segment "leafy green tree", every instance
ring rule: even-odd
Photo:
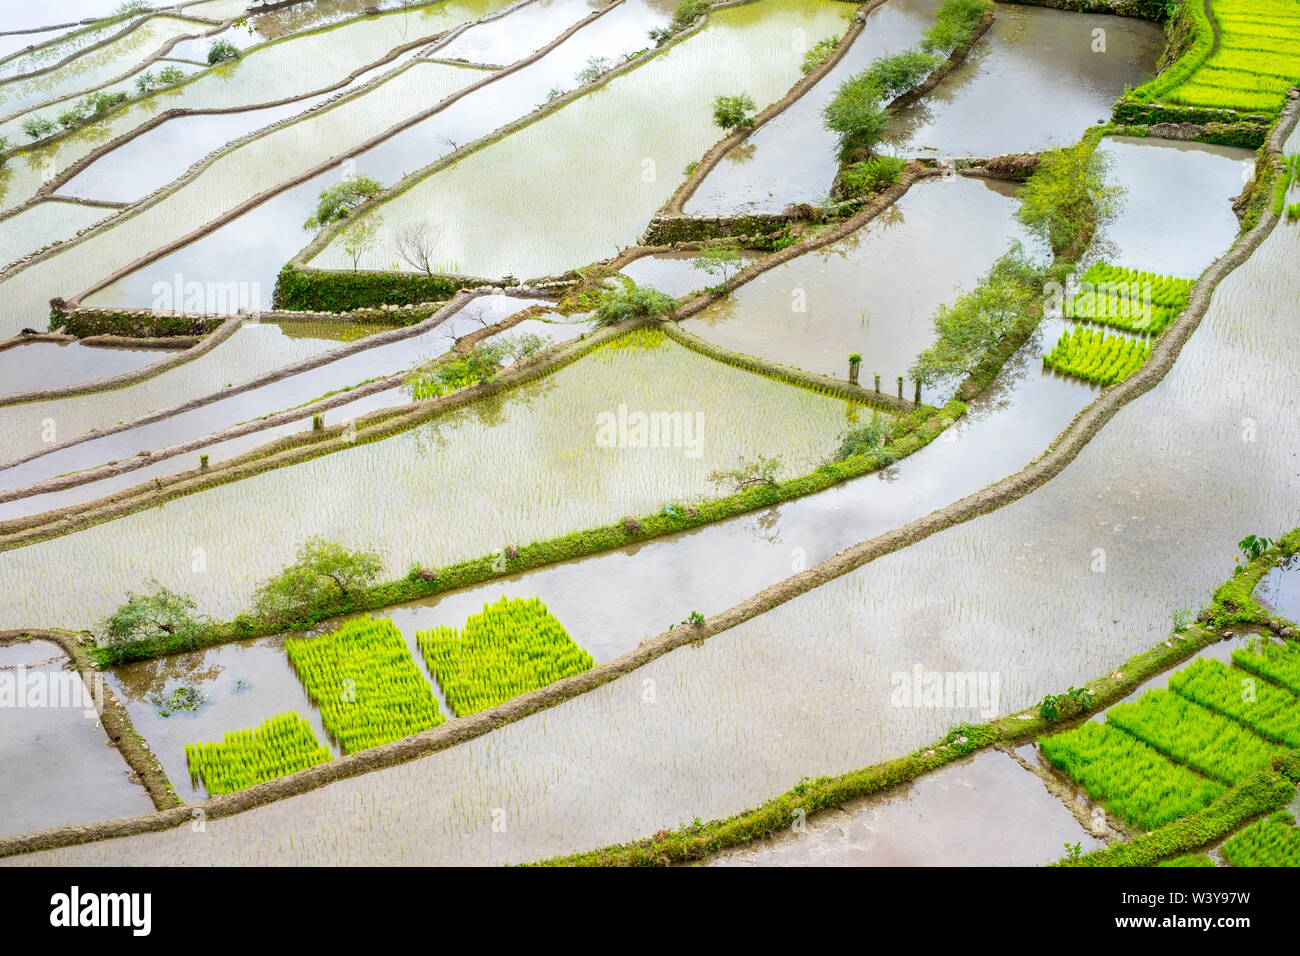
[[[338,543],[315,537],[305,542],[298,550],[295,563],[259,586],[253,598],[254,612],[271,623],[284,623],[304,619],[316,612],[327,611],[349,606],[372,586],[383,568],[383,561],[378,553],[366,550],[350,550]]]
[[[1056,254],[1088,239],[1094,230],[1113,218],[1119,207],[1123,189],[1106,184],[1108,159],[1087,140],[1073,146],[1043,152],[1037,169],[1017,194],[1021,204],[1016,217],[1033,234],[1047,243]]]
[[[826,61],[839,43],[839,36],[830,36],[820,40],[805,52],[800,66],[801,72],[805,75],[813,72]]]
[[[917,50],[906,50],[899,53],[877,59],[860,75],[865,83],[875,88],[883,101],[888,102],[916,88],[943,62],[943,58]]]
[[[239,57],[239,51],[234,45],[223,39],[219,39],[210,46],[207,56],[208,65],[214,65]]]
[[[720,275],[722,283],[726,283],[730,277],[743,269],[745,264],[739,245],[734,240],[720,239],[705,243],[694,260],[695,267],[710,275]]]
[[[577,73],[575,78],[581,86],[595,81],[611,68],[612,64],[607,58],[594,55],[589,57],[584,68]]]
[[[720,484],[730,483],[735,492],[739,493],[753,487],[769,487],[777,484],[776,476],[781,464],[780,459],[776,457],[765,457],[760,455],[755,461],[749,462],[742,456],[737,467],[733,469],[715,471],[709,475],[709,481]]]
[[[719,96],[714,102],[714,117],[716,124],[724,130],[729,132],[735,129],[752,126],[754,121],[753,112],[756,108],[753,99],[747,94],[730,95]]]
[[[174,592],[153,580],[149,593],[129,593],[126,602],[99,625],[102,642],[109,645],[117,645],[141,641],[163,640],[176,647],[190,646],[209,626],[207,620],[196,614],[196,604],[191,596]]]
[[[22,131],[33,140],[38,140],[48,137],[56,131],[57,127],[54,121],[44,117],[30,117],[22,122],[21,127]]]
[[[345,219],[350,211],[372,198],[382,190],[383,186],[377,180],[357,174],[345,178],[340,182],[321,191],[315,214],[304,223],[304,229],[317,230],[328,223]]]
[[[952,304],[940,307],[933,320],[937,340],[919,355],[910,372],[912,379],[924,383],[969,375],[1000,342],[1013,331],[1019,322],[1037,308],[1045,269],[1027,257],[1019,243],[1015,243],[974,289],[964,293]]]
[[[178,67],[174,66],[168,66],[161,70],[158,76],[159,83],[163,86],[172,86],[184,79],[186,75],[184,71]]]
[[[363,217],[346,228],[341,237],[342,248],[352,261],[354,272],[359,271],[359,262],[369,252],[375,248],[382,222],[379,217],[371,215]]]
[[[892,434],[892,424],[883,418],[878,418],[870,423],[859,426],[848,431],[844,437],[840,448],[835,455],[835,460],[841,461],[854,456],[872,453],[881,449]]]
[[[883,108],[883,95],[874,81],[864,73],[849,78],[842,82],[831,101],[823,110],[825,127],[838,136],[840,161],[848,161],[858,154],[870,154],[883,138],[888,130],[888,117]]]

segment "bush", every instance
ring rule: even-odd
[[[505,357],[523,351],[516,342],[500,341],[480,343],[464,356],[441,359],[416,367],[406,379],[403,385],[414,400],[421,400],[436,397],[459,388],[494,379]],[[532,343],[522,343],[525,350]],[[532,336],[540,341],[540,337]]]
[[[328,609],[345,608],[372,586],[383,567],[382,557],[372,551],[352,551],[339,544],[319,538],[311,538],[298,549],[296,562],[258,587],[254,597],[254,612],[266,621],[283,624],[306,619],[311,613]]]
[[[670,34],[678,32],[690,26],[694,21],[707,12],[710,6],[709,0],[683,0],[676,11],[670,25]]]
[[[888,118],[882,103],[883,95],[873,80],[864,72],[842,82],[831,101],[824,109],[824,123],[826,128],[838,136],[841,161],[848,161],[856,153],[870,153],[883,138],[888,128]]]
[[[917,50],[907,50],[896,54],[876,59],[861,75],[865,81],[876,88],[883,100],[888,102],[916,88],[943,62],[944,58]]]
[[[320,194],[315,214],[304,223],[304,229],[311,230],[319,229],[327,223],[345,219],[350,210],[362,204],[380,192],[384,188],[377,180],[357,174],[342,179],[340,183],[322,190]]]
[[[30,117],[22,122],[21,127],[22,131],[33,140],[40,140],[53,134],[57,128],[55,122],[43,117]]]
[[[869,424],[859,426],[848,431],[845,436],[839,449],[835,455],[835,461],[843,461],[853,456],[870,454],[881,450],[892,434],[893,424],[889,419],[878,417]]]
[[[196,604],[192,597],[174,592],[154,581],[150,592],[145,594],[129,593],[126,602],[100,625],[101,643],[111,646],[147,641],[165,641],[170,647],[181,648],[191,646],[200,638],[209,626],[207,620],[195,614]]]
[[[994,348],[1015,329],[1022,318],[1035,312],[1045,270],[1027,257],[1017,242],[994,265],[976,288],[959,296],[952,304],[940,307],[933,320],[937,338],[918,358],[910,370],[912,379],[926,383],[941,379],[969,375]]]
[[[1019,192],[1020,207],[1016,217],[1033,234],[1048,243],[1053,252],[1059,254],[1087,238],[1116,213],[1122,192],[1120,188],[1106,185],[1107,157],[1096,150],[1094,140],[1086,139],[1072,146],[1041,153],[1039,166]]]
[[[974,29],[986,13],[994,8],[994,4],[988,0],[946,0],[937,12],[935,25],[927,30],[921,45],[923,50],[930,53],[938,52],[947,55],[969,40]]]
[[[213,65],[239,57],[239,50],[232,44],[225,40],[217,40],[210,48],[207,55],[207,61],[209,65]]]
[[[598,326],[606,326],[615,324],[626,319],[670,314],[675,311],[677,304],[674,298],[652,287],[638,285],[628,277],[620,277],[620,286],[606,289],[601,295],[595,310],[595,315]]]
[[[714,117],[716,124],[724,130],[729,132],[735,129],[752,126],[754,121],[753,112],[756,108],[754,102],[748,94],[739,94],[728,96],[719,96],[714,102]]]
[[[839,174],[844,198],[860,198],[876,194],[896,182],[908,163],[904,158],[893,156],[880,156],[846,166]]]
[[[168,66],[159,72],[158,79],[159,83],[163,86],[169,86],[174,85],[185,79],[186,73],[178,67],[174,66]]]
[[[833,36],[822,39],[805,52],[800,68],[804,75],[812,73],[827,60],[839,43],[839,38]]]

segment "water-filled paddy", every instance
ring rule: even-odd
[[[0,262],[7,264],[55,243],[68,240],[80,231],[105,219],[114,213],[113,209],[69,202],[47,201],[30,208],[16,216],[0,222]]]
[[[37,342],[0,351],[0,396],[36,389],[60,387],[118,375],[135,370],[172,356],[170,351],[155,349],[107,348],[85,346],[78,343]]]
[[[228,617],[243,607],[257,582],[291,562],[296,547],[314,534],[384,550],[389,575],[402,573],[418,560],[434,566],[638,514],[731,492],[730,486],[710,482],[710,473],[765,456],[780,457],[779,477],[806,473],[834,452],[856,413],[845,403],[712,362],[658,336],[642,347],[640,336],[607,346],[548,377],[456,411],[396,436],[199,493],[74,535],[0,555],[0,576],[22,575],[24,597],[9,603],[3,613],[8,620],[58,620],[73,608],[33,583],[74,554],[111,553],[113,569],[100,580],[79,579],[77,617],[98,616],[119,604],[123,580],[157,578],[196,595],[205,611]],[[658,415],[655,431],[639,431],[630,414]],[[207,570],[201,577],[192,571],[192,552],[201,548]],[[773,434],[771,420],[788,421],[789,431]],[[130,545],[136,534],[154,543],[148,546]],[[242,521],[251,506],[257,510],[257,521]]]
[[[798,257],[763,274],[684,323],[682,327],[723,347],[842,379],[847,377],[848,354],[862,354],[862,383],[871,388],[874,372],[882,376],[882,389],[893,394],[897,375],[906,376],[917,355],[935,339],[931,318],[939,306],[956,298],[961,289],[970,289],[1014,240],[1029,240],[1015,219],[1015,186],[995,181],[955,176],[918,182],[900,201],[849,238]],[[933,404],[946,396],[927,393],[922,397]],[[912,397],[910,378],[906,395]]]
[[[1136,86],[1151,77],[1165,40],[1159,25],[1131,18],[999,4],[995,24],[972,49],[970,55],[927,96],[896,114],[888,141],[904,155],[991,156],[1071,144],[1090,126],[1107,121],[1113,100],[1129,85]],[[1105,52],[1094,52],[1095,30],[1104,31]]]
[[[66,658],[55,644],[39,641],[0,646],[0,680],[19,690],[22,704],[6,704],[0,727],[0,758],[7,769],[0,777],[0,836],[55,826],[149,812],[154,806],[142,786],[129,780],[130,768],[109,741],[92,708],[87,717],[86,704],[94,701],[75,671],[63,669]]]
[[[553,274],[603,258],[632,243],[681,179],[683,169],[721,136],[711,117],[712,101],[718,95],[746,89],[760,108],[779,98],[798,77],[799,54],[791,44],[792,31],[801,29],[808,38],[842,32],[852,8],[814,0],[762,0],[756,3],[715,11],[703,30],[544,119],[435,174],[369,214],[385,223],[377,249],[363,259],[363,266],[377,268],[392,259],[392,230],[404,219],[438,213],[447,225],[434,257],[472,275],[532,277]],[[336,269],[347,259],[337,238],[311,264]],[[554,224],[570,219],[576,210],[583,210],[584,228],[555,231]],[[545,244],[534,241],[541,233],[553,236]],[[526,167],[531,172],[524,178],[515,172]]]
[[[780,213],[790,203],[816,203],[828,195],[837,170],[836,137],[824,127],[822,112],[841,83],[879,58],[913,47],[933,22],[940,0],[891,0],[868,14],[864,29],[841,60],[809,92],[726,154],[685,203],[684,212],[693,215],[715,215],[754,212]]]

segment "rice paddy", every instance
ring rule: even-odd
[[[1300,653],[1292,643],[1284,646],[1273,643],[1257,643],[1252,647],[1238,650],[1233,653],[1233,663],[1244,670],[1270,681],[1296,694],[1300,694]]]
[[[1285,811],[1280,811],[1264,819],[1255,821],[1227,840],[1223,847],[1223,855],[1233,867],[1300,867],[1300,832],[1296,828],[1294,816]]]
[[[431,689],[415,663],[401,635],[390,621],[364,617],[347,622],[334,632],[315,638],[286,640],[285,653],[321,714],[323,723],[344,753],[353,753],[396,740],[445,722]]]
[[[204,785],[211,795],[230,793],[332,760],[331,753],[320,744],[310,726],[294,712],[270,717],[256,728],[229,732],[220,743],[198,743],[185,745],[186,758],[193,781]]]
[[[1217,661],[1198,660],[1172,677],[1169,684],[1170,690],[1187,699],[1236,720],[1264,739],[1289,747],[1300,747],[1300,704],[1295,695],[1265,680],[1255,680],[1249,672],[1228,667]]]
[[[1044,365],[1053,369],[1103,386],[1122,382],[1145,363],[1151,352],[1151,342],[1106,333],[1080,326],[1069,332],[1063,333],[1053,350],[1042,357]]]
[[[503,598],[495,604],[485,605],[481,613],[469,617],[463,630],[441,627],[417,633],[417,639],[430,671],[434,674],[445,697],[457,716],[464,716],[493,707],[526,692],[594,667],[591,655],[574,643],[562,625],[537,598],[524,600]]]

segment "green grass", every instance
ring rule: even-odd
[[[1239,831],[1224,844],[1223,851],[1225,858],[1235,867],[1300,867],[1300,832],[1295,827],[1295,819],[1286,811],[1280,811],[1265,819],[1258,820]]]
[[[1090,267],[1080,279],[1080,293],[1065,305],[1064,315],[1068,317],[1138,333],[1160,334],[1188,305],[1193,280],[1163,276],[1099,262]]]
[[[1300,703],[1294,695],[1254,676],[1211,659],[1200,659],[1171,677],[1169,686],[1172,691],[1189,700],[1234,719],[1268,740],[1291,747],[1300,747]]]
[[[205,784],[210,795],[231,793],[270,780],[307,769],[332,759],[330,752],[318,741],[310,726],[297,713],[285,713],[268,718],[259,727],[226,733],[221,743],[198,743],[184,745],[187,763],[193,782]]]
[[[1205,778],[1165,757],[1154,749],[1114,726],[1089,721],[1069,731],[1040,739],[1040,748],[1051,763],[1083,786],[1091,798],[1100,803],[1116,816],[1140,827],[1150,830],[1202,809],[1225,791],[1223,785]]]
[[[345,753],[352,753],[400,739],[445,722],[432,690],[410,654],[398,628],[389,620],[374,620],[367,616],[348,621],[336,631],[317,638],[286,640],[285,651],[313,701],[320,708],[323,723]]]
[[[1163,861],[1157,864],[1158,867],[1213,867],[1217,864],[1205,853],[1189,853]]]
[[[1099,331],[1080,326],[1071,331],[1063,333],[1055,348],[1042,358],[1045,366],[1103,386],[1123,381],[1144,364],[1151,352],[1150,342],[1143,340],[1133,340],[1117,335],[1109,335]]]
[[[1256,640],[1247,648],[1235,650],[1232,655],[1233,663],[1243,669],[1281,686],[1294,693],[1300,694],[1300,654],[1293,645],[1282,646],[1275,643],[1262,643]]]
[[[1107,713],[1107,723],[1117,727],[1169,757],[1219,782],[1232,785],[1248,774],[1265,767],[1273,756],[1285,753],[1285,748],[1268,742],[1233,720],[1168,690],[1154,689],[1133,703],[1117,705]]]
[[[442,626],[417,633],[417,641],[448,702],[457,716],[463,716],[496,706],[519,695],[592,668],[595,664],[590,654],[578,646],[539,599],[502,599],[485,607],[481,613],[469,617],[462,631]]]

